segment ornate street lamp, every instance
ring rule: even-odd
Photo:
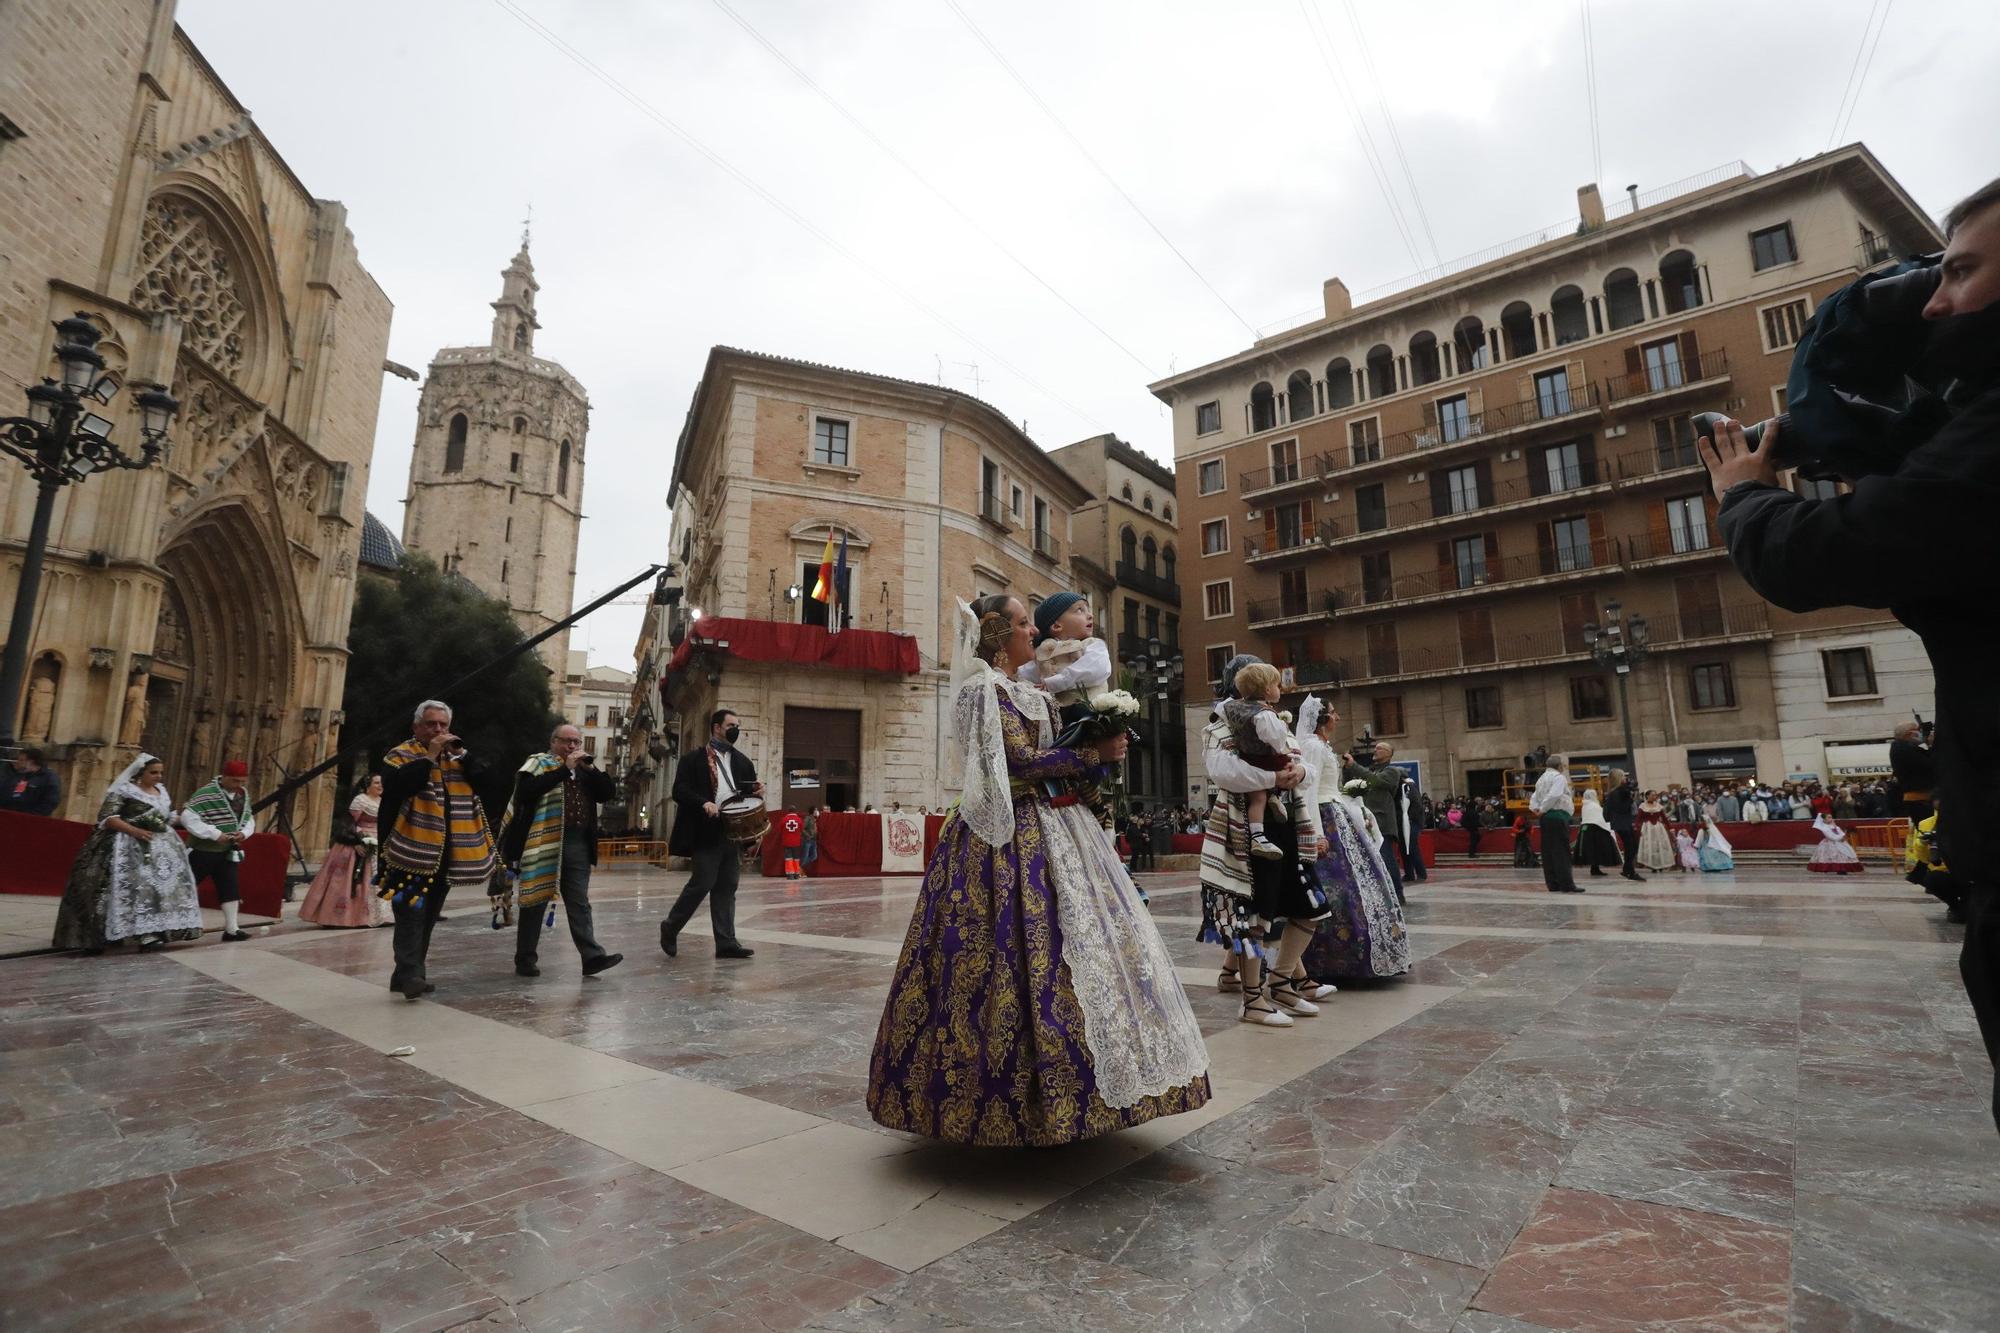
[[[1635,614],[1627,620],[1621,620],[1622,606],[1618,600],[1606,603],[1604,624],[1588,623],[1583,628],[1584,640],[1594,659],[1602,667],[1609,667],[1614,671],[1618,685],[1620,714],[1622,718],[1627,759],[1632,766],[1632,778],[1637,782],[1636,753],[1629,703],[1627,680],[1632,668],[1648,656],[1649,631],[1645,616]]]
[[[12,745],[30,648],[29,643],[55,497],[61,486],[79,482],[98,471],[148,468],[162,455],[178,404],[162,385],[149,386],[133,400],[140,414],[141,448],[136,456],[128,454],[111,440],[112,422],[87,410],[87,403],[107,404],[121,387],[116,375],[102,374],[105,359],[96,349],[100,334],[83,312],[56,323],[61,380],[48,379],[27,389],[28,415],[0,419],[0,449],[22,464],[38,482],[37,502],[23,560],[0,672],[0,745]]]

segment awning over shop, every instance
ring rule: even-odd
[[[708,616],[694,623],[666,666],[668,677],[679,674],[696,651],[718,652],[747,661],[786,663],[842,670],[902,675],[916,674],[922,667],[915,637],[886,631],[847,629],[836,634],[818,626],[749,619]]]

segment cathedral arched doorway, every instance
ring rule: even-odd
[[[292,707],[297,691],[302,623],[282,541],[269,536],[244,502],[230,502],[200,512],[163,549],[158,561],[167,575],[156,636],[153,678],[148,687],[147,747],[168,760],[176,783],[187,789],[207,780],[225,758],[249,760],[253,795],[268,791],[279,782],[278,761],[298,767],[285,747],[298,726]]]

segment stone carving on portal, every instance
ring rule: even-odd
[[[150,675],[139,670],[130,676],[125,696],[121,723],[117,743],[123,747],[137,747],[144,736],[149,714],[148,690]]]

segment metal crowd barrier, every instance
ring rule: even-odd
[[[1865,859],[1879,857],[1888,860],[1893,868],[1899,872],[1905,869],[1906,854],[1912,823],[1911,819],[1899,817],[1877,824],[1861,825],[1850,832],[1850,840],[1859,856]]]
[[[600,838],[598,842],[598,859],[600,866],[616,864],[642,864],[665,865],[668,858],[668,844],[664,841],[618,838]]]

